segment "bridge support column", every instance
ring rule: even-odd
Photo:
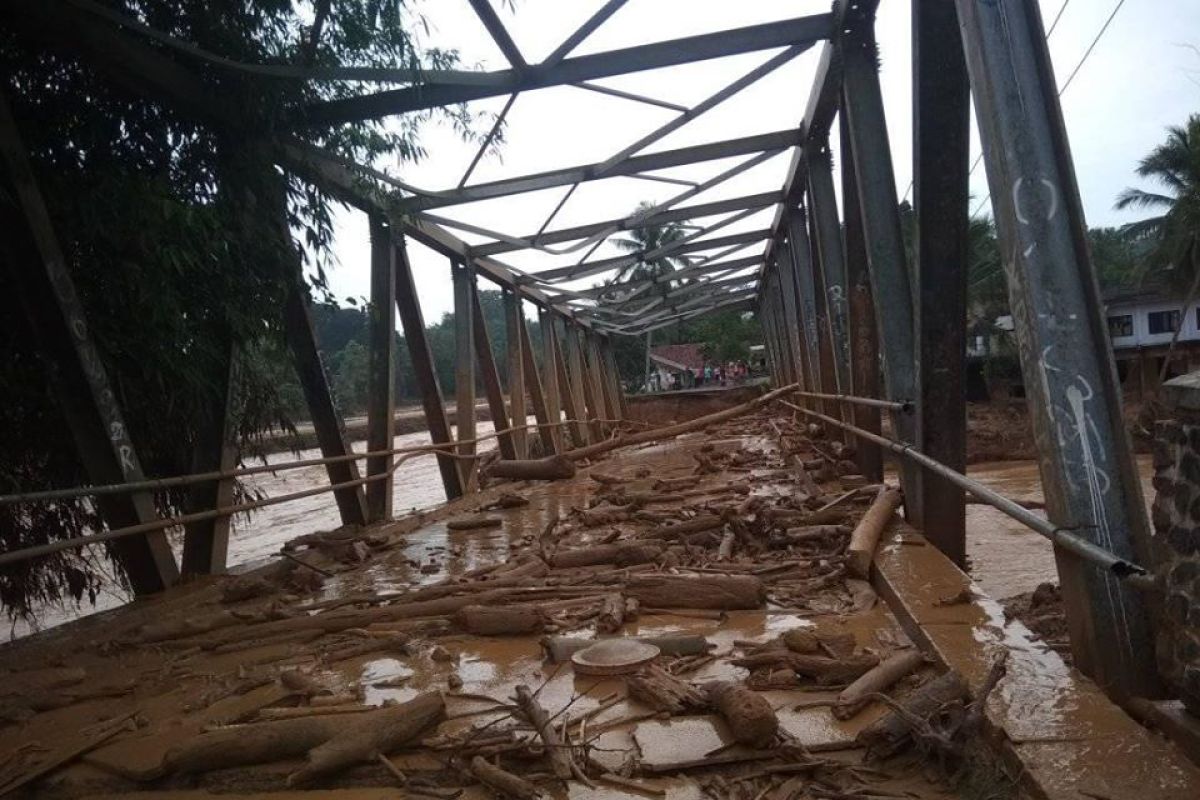
[[[554,350],[557,358],[556,364],[563,402],[568,418],[573,421],[568,425],[573,441],[573,447],[585,446],[590,443],[589,427],[586,421],[587,414],[579,379],[578,356],[569,322],[563,320],[562,333],[560,337],[555,319],[552,315],[548,315],[555,338]]]
[[[966,319],[967,313],[970,93],[954,5],[940,0],[913,0],[914,170],[915,239],[917,296],[916,319],[920,370],[917,403],[922,452],[961,473],[966,473]],[[921,484],[925,536],[959,567],[966,567],[965,495],[962,489],[932,473],[925,473]]]
[[[396,291],[395,300],[416,380],[422,399],[422,403],[431,441],[435,443],[448,443],[453,441],[443,393],[434,366],[430,347],[426,337],[423,317],[403,236],[396,234],[395,240]],[[464,485],[456,458],[438,454],[437,461],[447,500],[462,497]],[[446,451],[452,452],[453,448],[447,446]]]
[[[841,149],[841,176],[844,216],[844,248],[848,305],[848,331],[850,350],[851,393],[863,397],[880,398],[879,354],[873,301],[857,186],[857,176],[846,116],[844,112],[839,117]],[[876,444],[860,440],[856,444],[856,462],[861,473],[870,480],[880,483],[883,479],[883,460],[881,448]],[[881,413],[878,408],[856,405],[851,409],[854,425],[875,434],[881,434]]]
[[[832,174],[832,159],[827,135],[805,144],[805,155],[807,168],[809,204],[816,244],[814,249],[818,271],[825,290],[820,294],[825,305],[834,376],[838,393],[850,393],[851,382],[847,325],[846,283],[841,224],[839,220]],[[839,417],[845,419],[849,417],[848,409],[840,409]]]
[[[587,427],[592,441],[600,441],[603,437],[602,425],[599,421],[603,414],[594,392],[594,382],[586,355],[586,342],[584,330],[571,321],[565,321],[565,334],[569,357],[569,368],[577,398],[577,405],[588,421]]]
[[[197,441],[193,452],[192,473],[236,470],[238,455],[233,419],[238,367],[237,349],[231,345],[227,348],[228,360],[221,385],[213,395],[213,400],[206,417],[199,423]],[[231,519],[229,515],[186,523],[181,561],[181,573],[186,576],[222,573],[226,570]],[[191,513],[231,506],[234,500],[234,478],[227,478],[190,486],[184,501],[184,513]]]
[[[1121,402],[1095,270],[1090,258],[1084,221],[1042,21],[1036,0],[1008,0],[1000,4],[957,0],[961,31],[1005,267],[1027,395],[1030,403],[1049,520],[1124,558],[1151,564],[1150,534],[1139,481],[1121,411]],[[1146,605],[1141,594],[1113,576],[1056,549],[1056,558],[1076,665],[1114,695],[1154,697],[1160,690]]]
[[[850,32],[842,37],[843,76],[845,104],[841,112],[847,116],[871,286],[874,295],[887,398],[899,402],[914,401],[918,384],[912,291],[900,223],[894,173],[878,74],[878,56],[874,33],[874,12],[865,19],[852,9],[845,20]],[[921,474],[918,466],[906,461],[900,465],[906,515],[915,525],[921,526]],[[894,412],[892,422],[898,438],[909,444],[919,443],[918,421],[911,413]]]
[[[547,386],[549,381],[553,376],[552,360],[545,360],[543,370],[547,376],[545,381],[539,372],[527,323],[522,313],[520,317],[519,333],[522,343],[523,368],[525,379],[525,385],[528,390],[538,428],[538,432],[544,455],[560,453],[557,429],[550,426],[552,420],[556,422],[561,417],[555,400],[555,412],[551,413]],[[517,297],[518,310],[521,298]]]
[[[380,451],[394,448],[395,302],[396,281],[391,227],[381,218],[372,214],[370,222],[371,264],[371,303],[369,321],[369,367],[367,417],[367,451]],[[367,476],[387,476],[366,485],[367,508],[371,521],[391,520],[393,509],[393,481],[391,471],[395,456],[388,455],[369,458],[366,465]]]
[[[475,354],[474,327],[475,277],[473,269],[467,264],[459,260],[450,260],[453,286],[456,365],[456,394],[455,427],[458,444],[457,452],[461,456],[470,456],[476,454],[477,448],[473,441],[476,437],[475,392]],[[464,491],[469,493],[477,490],[477,461],[459,458],[459,470]]]
[[[778,245],[775,270],[778,277],[777,286],[785,318],[788,341],[796,371],[796,380],[807,390],[812,377],[806,368],[802,340],[802,324],[796,292],[795,266],[792,254],[792,241],[786,240]]]
[[[82,305],[15,122],[4,96],[0,93],[0,176],[14,203],[0,202],[0,221],[4,221],[3,255],[19,293],[19,299],[46,362],[49,380],[90,481],[98,485],[144,480],[137,454],[98,350],[91,338]],[[116,540],[110,545],[138,595],[160,591],[178,580],[178,568],[165,533],[161,531]],[[97,507],[111,529],[152,522],[157,516],[151,494],[143,492],[97,497]]]
[[[603,341],[602,352],[606,365],[618,419],[624,420],[627,415],[626,399],[611,339],[607,338]]]
[[[786,210],[786,223],[792,267],[793,287],[798,302],[797,311],[799,317],[806,385],[806,389],[811,392],[822,392],[828,389],[824,384],[820,364],[818,325],[812,262],[812,249],[808,231],[806,212],[798,206]],[[812,398],[806,398],[804,404],[815,411],[818,406],[824,411],[829,411],[823,404]]]
[[[539,307],[539,326],[542,338],[543,352],[543,365],[545,394],[548,417],[553,424],[547,430],[553,440],[554,452],[560,453],[566,450],[561,422],[564,405],[569,408],[573,407],[569,386],[565,381],[565,368],[562,363],[562,357],[555,328],[554,313],[547,308]]]
[[[478,367],[484,385],[490,413],[495,431],[508,430],[511,426],[490,336],[479,299],[478,290],[472,292],[473,300],[473,335]],[[498,448],[502,459],[511,460],[517,458],[512,432],[507,432],[497,435]]]
[[[523,330],[525,322],[523,317],[520,296],[508,288],[502,291],[505,317],[508,393],[508,402],[511,413],[511,423],[515,429],[511,438],[516,459],[524,459],[528,457],[528,431],[522,427],[526,424],[527,414],[526,407],[525,344]]]

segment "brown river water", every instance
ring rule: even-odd
[[[968,552],[972,576],[986,595],[1001,599],[1032,590],[1040,583],[1057,580],[1050,542],[986,505],[967,506]],[[341,523],[330,494],[322,494],[259,509],[235,519],[230,543],[229,565],[236,572],[265,562],[289,540],[306,533],[335,528]],[[394,512],[397,516],[438,505],[445,499],[435,458],[422,456],[405,461],[396,471],[394,485]],[[1009,497],[1028,500],[1042,500],[1041,484],[1035,461],[1008,461],[971,465],[970,475]],[[130,597],[113,583],[97,599],[96,605],[47,607],[33,626],[21,621],[0,633],[0,641],[119,606]],[[272,497],[328,483],[324,467],[318,466],[254,475],[246,479],[248,487]],[[318,458],[321,453],[317,449],[270,455],[267,463],[281,464],[292,460]],[[1137,457],[1147,504],[1152,498],[1150,457]],[[428,444],[427,432],[398,435],[394,441],[397,448]],[[479,436],[492,432],[490,421],[478,424]],[[496,447],[494,440],[480,443],[483,451]],[[352,445],[361,453],[365,448],[365,441]]]

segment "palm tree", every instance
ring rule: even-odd
[[[1153,192],[1131,187],[1121,191],[1116,203],[1117,210],[1136,208],[1159,211],[1159,215],[1126,225],[1121,229],[1130,239],[1151,244],[1143,269],[1161,271],[1167,283],[1177,290],[1187,287],[1186,299],[1179,316],[1183,318],[1195,300],[1200,284],[1200,115],[1192,115],[1185,126],[1169,126],[1167,139],[1140,161],[1136,171],[1139,177],[1154,181],[1163,187],[1163,192]],[[1160,382],[1164,377],[1181,329],[1181,324],[1175,332],[1160,374]]]
[[[677,256],[666,255],[647,262],[641,257],[683,239],[687,231],[681,224],[672,223],[639,227],[630,230],[629,236],[612,240],[617,247],[628,252],[640,254],[636,261],[618,270],[607,283],[615,286],[627,280],[658,279],[669,275],[686,262]],[[649,385],[652,332],[648,330],[646,337],[644,382]],[[644,216],[654,208],[653,204],[643,200],[635,209],[634,218]],[[658,288],[664,298],[671,285],[671,281],[663,281]]]

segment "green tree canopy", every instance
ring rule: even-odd
[[[1134,241],[1149,244],[1142,263],[1147,273],[1180,291],[1186,291],[1200,271],[1200,115],[1192,115],[1185,125],[1168,127],[1166,140],[1139,161],[1136,171],[1138,176],[1157,185],[1155,190],[1131,187],[1121,191],[1116,203],[1117,209],[1139,209],[1156,212],[1154,216],[1124,226],[1123,232]]]
[[[216,403],[231,347],[243,358],[236,425],[243,445],[270,428],[289,426],[293,399],[278,379],[283,299],[303,253],[315,288],[323,289],[332,233],[330,197],[271,164],[279,136],[292,136],[358,162],[418,159],[423,153],[417,131],[430,114],[446,114],[466,137],[478,128],[463,108],[406,115],[386,124],[366,122],[325,129],[293,125],[294,109],[305,103],[347,96],[358,86],[342,82],[278,80],[231,68],[143,38],[142,43],[202,79],[212,95],[238,110],[237,126],[219,129],[128,89],[64,40],[37,35],[18,4],[0,4],[0,89],[11,106],[99,349],[147,475],[160,476],[188,473],[199,425]],[[410,68],[454,66],[455,52],[421,47],[410,33],[420,24],[402,0],[341,0],[310,5],[283,0],[98,0],[102,5],[221,58],[248,64],[354,65]],[[6,387],[6,402],[0,406],[0,486],[9,491],[73,486],[88,482],[49,387],[37,347],[21,314],[0,314],[0,383]],[[94,593],[97,567],[88,553],[68,552],[0,570],[0,601],[10,613],[23,613],[33,604]],[[0,508],[0,549],[15,549],[79,534],[100,525],[87,502]],[[38,258],[14,227],[6,227],[4,260]],[[23,217],[0,169],[0,213],[7,224]],[[178,511],[182,495],[170,492],[157,498],[161,512]],[[83,24],[137,38],[99,15]],[[10,269],[0,267],[0,292],[14,296]],[[91,12],[72,5],[71,14]]]

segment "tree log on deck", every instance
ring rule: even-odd
[[[899,489],[889,488],[881,491],[853,531],[847,551],[847,570],[852,576],[864,579],[869,577],[871,564],[882,534],[902,500],[903,496]]]
[[[288,778],[288,786],[304,785],[316,779],[330,775],[354,765],[376,760],[378,755],[385,755],[420,735],[429,726],[441,721],[445,715],[444,702],[440,693],[429,692],[397,706],[359,714],[340,722],[338,733],[327,741],[309,751],[304,766]]]
[[[725,721],[735,741],[757,748],[765,748],[773,743],[779,728],[779,721],[769,701],[760,694],[736,683],[717,681],[704,685],[711,703]]]
[[[539,703],[527,685],[516,686],[514,699],[522,716],[532,725],[545,745],[554,775],[561,780],[566,780],[572,777],[574,770],[569,749],[565,747],[561,734],[551,721],[547,712]]]
[[[757,577],[746,575],[707,575],[690,577],[662,575],[639,575],[631,578],[626,587],[626,593],[637,600],[642,607],[659,608],[692,608],[726,610],[753,609],[761,608],[765,601],[765,586]]]
[[[573,478],[576,473],[574,462],[571,458],[561,455],[553,455],[541,459],[525,460],[502,460],[494,463],[485,470],[488,478],[512,480],[532,480],[551,481]]]
[[[883,692],[899,681],[919,668],[924,662],[924,657],[919,650],[906,650],[892,655],[861,676],[839,694],[832,711],[833,715],[841,720],[847,720],[855,716],[871,702],[871,695],[877,692]]]
[[[628,566],[655,562],[661,556],[663,549],[661,541],[643,540],[635,543],[627,543],[623,542],[560,550],[553,555],[550,562],[553,568],[562,569],[608,564],[619,566]]]
[[[885,758],[899,751],[910,738],[912,728],[908,716],[927,719],[948,703],[964,700],[970,694],[966,683],[958,672],[951,670],[925,683],[897,704],[903,709],[903,713],[893,710],[860,731],[856,738],[857,742],[866,746],[872,754]]]
[[[374,759],[376,753],[392,751],[419,734],[429,725],[444,717],[444,704],[439,693],[427,693],[401,705],[348,715],[321,715],[225,728],[200,734],[169,751],[164,758],[163,766],[167,771],[187,774],[240,766],[292,759],[308,754],[308,764],[288,779],[290,784],[296,784],[362,762]]]
[[[522,635],[540,632],[544,625],[544,618],[535,606],[525,605],[493,606],[469,605],[458,610],[455,615],[455,622],[463,629],[471,634],[485,636]]]
[[[829,685],[840,684],[855,680],[879,663],[878,655],[863,653],[836,658],[798,653],[788,650],[781,649],[767,651],[746,656],[732,661],[732,665],[752,669],[763,667],[776,667],[793,669],[796,673],[815,679],[820,684]]]

